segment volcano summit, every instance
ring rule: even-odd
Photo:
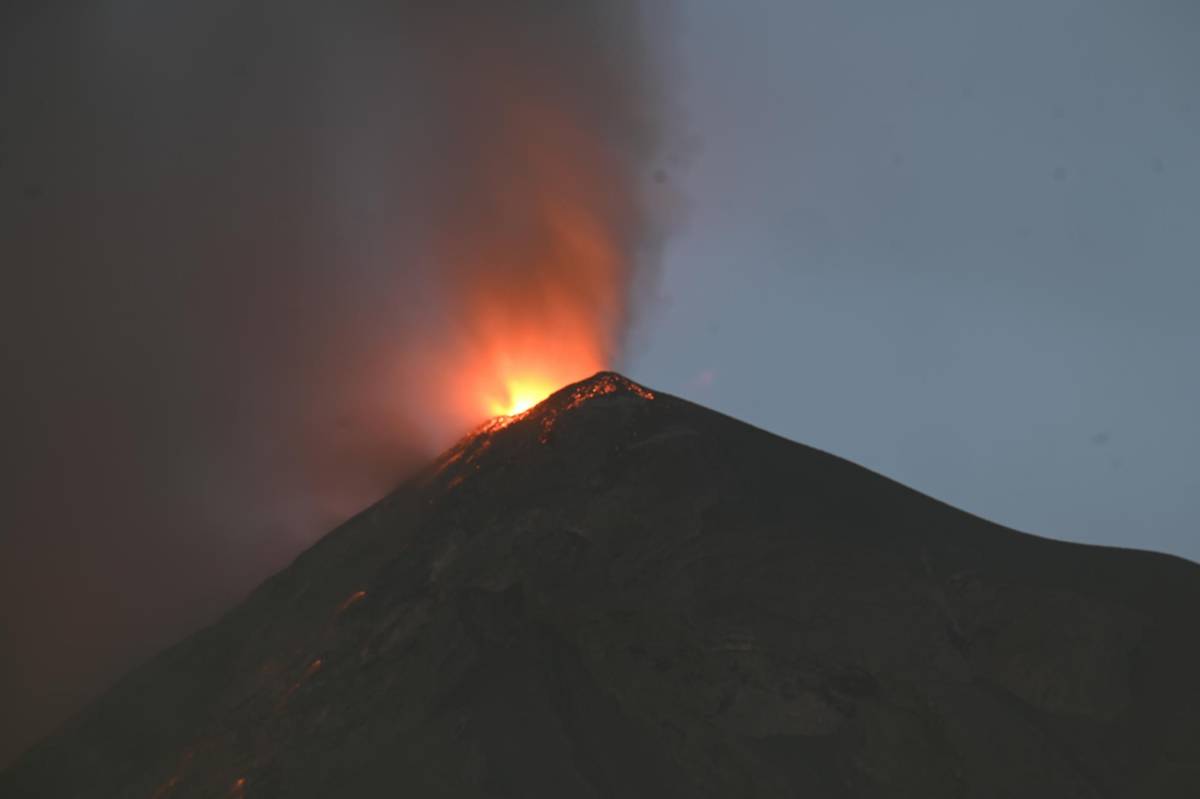
[[[1056,542],[1008,530],[944,505],[863,468],[603,372],[560,391],[527,412],[485,425],[387,497],[327,536],[216,623],[149,661],[0,777],[4,797],[556,797],[1200,797],[1200,644],[1194,621],[1200,602],[1200,566],[1169,556]]]

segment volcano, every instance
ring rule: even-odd
[[[1191,797],[1200,796],[1200,639],[1200,566],[1166,555],[1063,543],[1012,531],[947,506],[858,466],[607,372],[563,389],[525,413],[486,424],[381,501],[329,534],[217,622],[147,662],[0,776],[3,797],[323,797]]]

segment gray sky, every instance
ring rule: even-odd
[[[1049,0],[972,1],[683,0],[683,30],[674,47],[691,154],[679,178],[688,207],[683,228],[668,245],[661,301],[642,324],[626,370],[655,385],[867,466],[954,505],[1015,528],[1063,539],[1162,550],[1200,561],[1200,313],[1200,5],[1184,0],[1140,2]]]

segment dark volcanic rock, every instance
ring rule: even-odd
[[[31,751],[0,779],[4,797],[555,797],[1200,797],[1200,645],[1193,616],[1200,606],[1200,566],[1162,555],[1067,544],[1015,533],[941,504],[860,467],[604,373],[564,390],[508,426],[484,427],[407,484],[318,543],[221,620],[136,670],[66,728]]]

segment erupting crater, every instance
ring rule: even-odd
[[[507,387],[505,397],[501,400],[492,400],[491,409],[495,416],[513,416],[518,415],[531,408],[552,393],[553,386],[544,381],[536,380],[520,380],[510,382]]]
[[[480,465],[481,460],[491,449],[502,430],[506,438],[515,433],[519,439],[525,437],[516,430],[522,427],[536,433],[536,444],[547,445],[552,441],[556,426],[565,413],[579,408],[600,397],[623,394],[639,401],[651,401],[657,398],[653,392],[615,372],[602,371],[585,380],[567,385],[538,402],[517,412],[499,415],[483,423],[461,439],[443,455],[435,465],[433,475],[441,478],[450,490],[462,484]]]
[[[557,391],[522,395],[522,401],[514,404],[512,410],[499,414],[484,424],[476,433],[494,431],[508,426],[514,422],[527,418],[536,412],[542,419],[543,432],[549,432],[560,413],[579,407],[588,401],[602,396],[624,393],[646,400],[656,399],[654,393],[617,373],[608,371],[602,371],[585,380],[570,384]]]

